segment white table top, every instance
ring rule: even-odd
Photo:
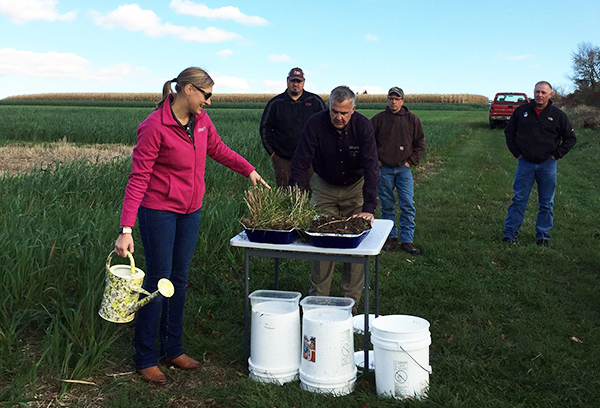
[[[343,255],[367,256],[379,254],[389,234],[393,227],[393,223],[391,220],[379,219],[375,219],[370,232],[356,248],[324,248],[311,245],[301,240],[297,240],[289,244],[276,244],[253,242],[248,239],[244,231],[230,239],[230,246],[268,250],[275,250],[293,252],[304,252]]]

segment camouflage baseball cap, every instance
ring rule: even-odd
[[[388,93],[388,97],[393,94],[397,94],[401,99],[404,99],[404,92],[401,88],[397,87],[393,87],[389,89]]]

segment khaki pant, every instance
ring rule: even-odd
[[[276,186],[279,187],[288,187],[291,161],[281,157],[275,154],[271,157],[273,166]],[[309,191],[310,189],[309,182],[313,173],[313,169],[311,165],[307,173],[307,178],[305,183],[302,183],[301,187]]]
[[[360,180],[351,186],[345,187],[334,186],[326,182],[315,173],[310,180],[312,191],[311,204],[315,205],[323,215],[348,217],[362,212],[363,196],[362,190],[365,179]],[[341,284],[341,296],[354,299],[357,306],[360,300],[364,285],[364,265],[344,263],[342,267]],[[327,261],[313,261],[310,295],[315,296],[329,296],[335,263]]]

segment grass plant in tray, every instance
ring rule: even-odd
[[[245,191],[245,201],[251,214],[240,221],[245,229],[249,239],[253,241],[286,244],[292,242],[296,237],[296,230],[307,228],[318,213],[314,206],[310,204],[309,194],[298,187],[293,187],[270,189],[259,186]]]

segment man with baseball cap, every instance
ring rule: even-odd
[[[271,99],[264,109],[260,124],[260,133],[263,145],[272,160],[275,176],[276,186],[285,188],[288,184],[290,168],[290,162],[307,119],[315,113],[326,109],[324,101],[317,95],[304,90],[305,78],[301,68],[293,68],[289,73],[287,79],[287,90]],[[303,187],[308,188],[309,181],[312,174],[312,167],[303,183]]]
[[[398,87],[392,87],[388,92],[387,100],[389,104],[384,111],[377,114],[371,119],[374,129],[377,146],[381,177],[379,182],[378,193],[381,204],[381,210],[382,218],[394,221],[394,226],[383,248],[385,250],[401,249],[413,255],[417,255],[422,252],[413,245],[413,239],[415,226],[414,185],[411,167],[418,165],[424,154],[426,146],[423,129],[419,118],[404,105],[404,91]],[[400,242],[398,238],[398,229],[396,223],[394,187],[398,196],[398,205],[401,210],[399,220]]]

